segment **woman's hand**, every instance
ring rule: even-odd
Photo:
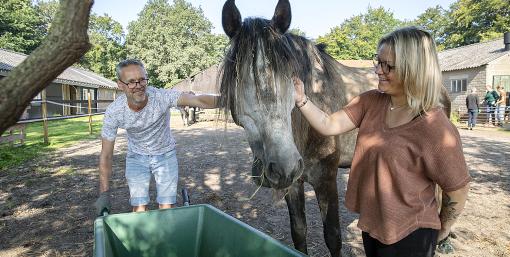
[[[441,229],[440,231],[439,229],[437,241],[438,242],[442,241],[448,237],[450,233],[450,229]]]
[[[295,104],[298,105],[299,105],[306,100],[306,96],[304,90],[304,85],[302,81],[297,77],[293,77],[292,79],[294,84],[295,93],[294,94]]]

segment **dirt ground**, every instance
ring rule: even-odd
[[[98,173],[97,169],[100,141],[94,140],[80,143],[47,155],[0,174],[0,256],[91,256],[93,245],[93,226],[94,214],[92,205],[97,196]],[[263,188],[249,201],[250,197],[257,189],[250,179],[251,163],[251,153],[241,128],[231,126],[225,131],[223,125],[205,121],[185,128],[178,119],[171,124],[176,139],[180,172],[180,185],[188,188],[193,204],[208,203],[279,240],[288,245],[292,245],[286,204],[273,204],[270,190]],[[454,228],[457,238],[453,240],[457,251],[453,254],[440,256],[476,257],[481,256],[510,256],[510,133],[483,130],[469,131],[461,129],[466,158],[473,180],[466,209]],[[339,169],[338,178],[340,196],[343,256],[364,256],[360,232],[356,225],[358,216],[347,211],[343,205],[348,170]],[[113,198],[113,213],[129,212],[128,191],[124,175],[125,155],[127,146],[125,134],[121,133],[117,140],[114,161],[114,173],[111,186]],[[308,247],[310,256],[329,256],[322,235],[322,225],[314,193],[307,184],[306,191],[306,208],[308,227]],[[151,190],[153,202],[155,198],[154,184]]]

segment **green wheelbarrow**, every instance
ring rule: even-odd
[[[101,257],[246,257],[257,257],[264,256],[273,257],[306,256],[301,253],[284,245],[276,240],[240,221],[209,205],[204,204],[161,210],[157,210],[140,213],[130,213],[107,215],[97,218],[94,223],[94,257]],[[183,189],[183,198],[187,204],[187,195]]]

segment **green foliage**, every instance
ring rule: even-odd
[[[28,54],[29,53],[39,46],[46,32],[42,17],[37,12],[31,0],[2,0],[0,3],[0,48],[3,48]]]
[[[288,32],[293,34],[296,35],[304,37],[306,37],[306,33],[300,29],[298,28],[293,28],[288,31]]]
[[[440,50],[501,38],[504,32],[510,31],[510,0],[458,0],[447,9],[437,6],[428,9],[412,21],[400,21],[394,18],[391,12],[382,8],[368,8],[367,12],[351,18],[345,21],[339,26],[332,29],[330,33],[318,38],[317,42],[325,44],[327,52],[337,59],[369,59],[375,50],[378,40],[385,34],[399,27],[413,25],[421,27],[429,31],[435,39],[438,50]]]
[[[460,116],[459,112],[453,111],[452,111],[450,115],[450,121],[455,125],[460,125]]]
[[[51,24],[59,8],[59,2],[56,0],[44,1],[46,0],[38,0],[35,7],[37,12],[41,17],[44,27],[46,35],[48,33],[51,26]]]
[[[115,67],[118,62],[126,57],[124,44],[125,40],[125,36],[121,24],[107,15],[100,16],[94,13],[90,15],[89,22],[89,39],[92,46],[90,50],[82,57],[78,65],[85,68],[102,75],[107,78],[115,80],[116,76],[115,71]],[[44,21],[47,32],[58,9],[59,4],[57,0],[52,0],[50,1],[39,1],[37,4],[37,9]]]
[[[138,19],[129,24],[127,40],[127,46],[128,56],[141,59],[145,64],[153,85],[161,87],[179,80],[183,79],[220,61],[225,47],[228,41],[226,37],[211,34],[212,23],[205,18],[202,9],[193,7],[190,3],[183,0],[176,0],[170,5],[167,0],[150,0],[140,13]]]
[[[450,18],[447,11],[439,5],[435,7],[429,8],[414,21],[413,20],[413,25],[421,27],[429,31],[435,40],[437,47],[438,45],[438,50],[444,49],[444,44],[446,39],[446,29],[450,23]]]
[[[445,44],[446,49],[489,40],[496,38],[501,38],[503,33],[510,31],[510,0],[457,0],[450,8],[449,15],[451,20],[446,30]]]
[[[121,24],[110,17],[108,15],[100,16],[94,14],[90,16],[89,37],[92,47],[84,56],[80,61],[80,65],[97,73],[101,74],[105,77],[114,80],[116,79],[116,75],[115,68],[119,61],[126,58],[126,53],[124,44],[125,36]]]
[[[373,8],[369,7],[366,13],[354,16],[345,21],[339,26],[333,28],[330,33],[318,38],[316,42],[326,44],[326,51],[336,59],[371,59],[376,51],[377,44],[380,38],[384,35],[401,26],[403,22],[396,19],[391,11],[387,10],[382,7],[378,8]]]

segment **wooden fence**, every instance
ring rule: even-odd
[[[481,125],[486,124],[492,124],[497,123],[497,119],[494,106],[491,110],[491,114],[490,114],[486,111],[489,109],[486,106],[480,107],[480,110],[477,116],[476,123]],[[458,119],[459,117],[459,122],[463,123],[467,123],[468,121],[469,116],[467,112],[468,111],[463,111],[457,110],[456,112]],[[507,108],[505,111],[504,118],[504,122],[506,123],[510,122],[510,109]]]
[[[7,129],[4,135],[0,136],[0,144],[8,143],[11,147],[24,144],[24,142],[26,138],[26,133],[25,128],[26,130],[26,125],[24,124],[18,124],[16,125],[11,127]],[[19,144],[16,144],[16,140],[17,142],[19,139]]]
[[[114,100],[91,100],[91,95],[88,91],[88,100],[59,100],[58,102],[46,100],[46,90],[41,91],[41,100],[37,100],[33,101],[41,104],[41,118],[36,119],[22,120],[18,121],[18,123],[7,130],[4,135],[0,135],[0,144],[9,143],[12,147],[18,139],[22,145],[24,143],[26,136],[25,128],[26,124],[43,121],[43,136],[45,145],[49,143],[48,121],[55,120],[71,119],[74,118],[88,116],[89,132],[91,134],[93,133],[92,128],[92,116],[104,114],[104,112],[99,112],[97,108],[92,108],[93,104],[97,107],[97,103],[110,103]],[[74,104],[86,104],[87,114],[82,114],[68,115],[53,117],[48,117],[47,104],[54,104],[71,108],[83,108],[85,107],[71,105]]]

